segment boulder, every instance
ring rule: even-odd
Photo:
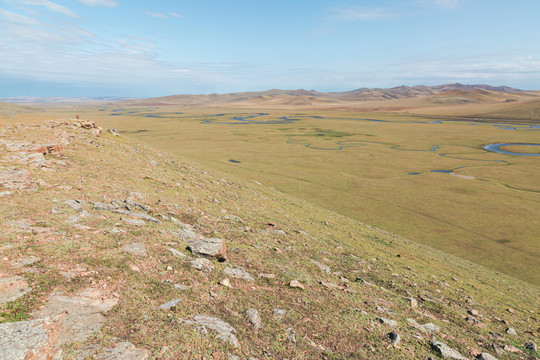
[[[215,258],[219,261],[226,261],[227,257],[227,251],[224,239],[214,238],[210,238],[208,239],[192,239],[188,241],[188,248],[193,254],[206,257]]]

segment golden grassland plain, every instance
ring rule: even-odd
[[[194,108],[178,106],[148,107],[121,107],[113,106],[55,109],[49,113],[67,117],[79,113],[81,117],[96,121],[105,128],[118,130],[121,135],[134,137],[175,155],[192,159],[211,167],[257,181],[366,223],[536,284],[540,284],[539,261],[540,167],[540,157],[507,155],[484,151],[483,146],[492,143],[540,143],[540,130],[529,124],[506,125],[463,121],[440,120],[401,114],[343,110],[286,109],[259,110],[269,115],[257,115],[257,110],[241,108]],[[537,147],[528,147],[523,151],[538,152]],[[432,172],[441,169],[450,172]]]

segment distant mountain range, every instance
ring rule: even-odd
[[[482,94],[486,96],[490,93],[501,94],[513,94],[524,93],[520,90],[506,86],[476,85],[467,85],[457,83],[432,86],[417,85],[412,87],[402,86],[390,88],[360,88],[355,90],[342,92],[320,92],[313,90],[300,89],[296,90],[285,90],[275,89],[263,91],[247,92],[241,92],[222,94],[176,95],[143,99],[139,99],[120,97],[81,97],[77,98],[59,97],[42,98],[38,97],[10,97],[0,98],[0,102],[36,104],[43,103],[55,104],[78,103],[108,103],[122,101],[122,105],[135,105],[146,106],[169,105],[203,106],[213,104],[263,103],[271,105],[295,105],[328,104],[346,102],[356,102],[400,99],[443,94],[447,92],[459,92],[452,95]]]
[[[122,104],[129,105],[149,106],[174,105],[197,106],[235,104],[241,104],[292,105],[311,105],[316,104],[321,105],[325,104],[400,99],[443,94],[449,92],[457,92],[463,96],[467,95],[491,95],[518,94],[524,91],[505,86],[477,85],[465,85],[457,83],[432,86],[417,85],[412,87],[402,86],[390,88],[362,88],[350,91],[340,92],[320,92],[313,90],[300,89],[296,90],[282,90],[276,89],[254,92],[242,92],[222,94],[176,95],[144,99],[122,101]]]

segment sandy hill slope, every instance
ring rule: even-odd
[[[17,114],[24,113],[28,113],[35,112],[39,111],[39,108],[33,106],[13,104],[0,101],[0,116],[11,116]]]
[[[463,359],[534,359],[537,355],[539,295],[538,288],[290,197],[255,182],[248,182],[166,154],[101,129],[91,121],[64,119],[8,125],[0,119],[0,352],[0,359],[421,359],[434,358]]]

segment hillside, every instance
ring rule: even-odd
[[[0,359],[418,359],[437,358],[460,359],[536,359],[537,353],[540,290],[535,286],[407,240],[283,194],[256,182],[243,180],[161,152],[143,144],[101,129],[91,121],[61,119],[10,125],[0,118],[0,227]]]
[[[196,106],[245,106],[251,103],[259,105],[266,103],[270,105],[319,105],[323,104],[338,105],[361,102],[416,98],[441,94],[454,91],[460,92],[465,95],[472,93],[484,91],[493,94],[502,94],[499,96],[507,96],[511,94],[521,94],[523,91],[504,86],[496,87],[488,85],[463,85],[458,83],[433,86],[418,85],[413,87],[403,86],[391,88],[362,88],[351,91],[326,93],[313,90],[283,90],[275,89],[258,92],[244,92],[224,94],[194,95],[176,95],[146,99],[121,101],[117,105],[126,106],[152,106],[173,105]]]

